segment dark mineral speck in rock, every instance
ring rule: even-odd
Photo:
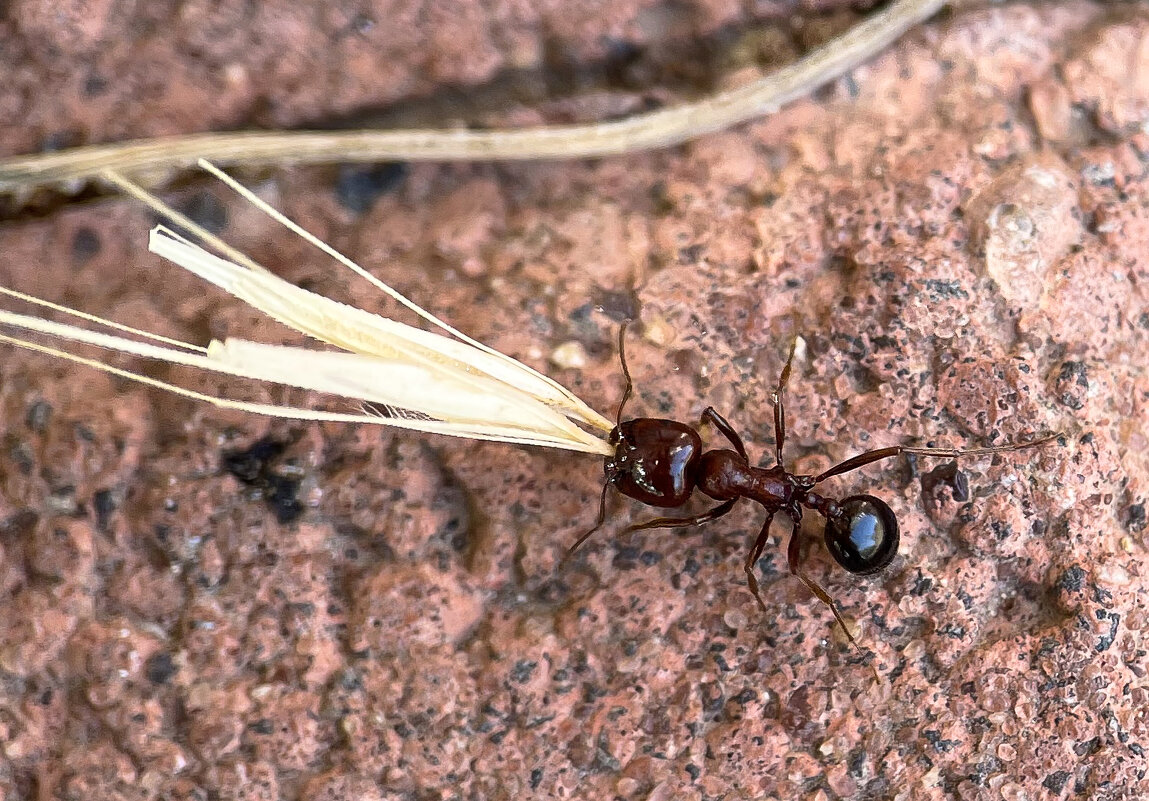
[[[228,227],[228,208],[211,192],[201,190],[177,205],[177,209],[194,222],[214,234],[220,234]]]
[[[158,685],[166,684],[178,671],[171,654],[166,651],[161,651],[149,657],[145,664],[145,675],[151,683]]]
[[[342,207],[356,214],[365,214],[381,196],[398,188],[406,178],[408,171],[407,164],[400,162],[389,162],[377,165],[345,165],[340,167],[335,185],[336,199]]]
[[[90,227],[80,227],[75,232],[72,242],[72,253],[76,263],[85,264],[98,255],[101,249],[101,241],[98,233]]]

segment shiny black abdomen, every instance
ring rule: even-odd
[[[688,500],[695,486],[702,446],[698,433],[691,427],[675,421],[650,418],[639,418],[622,423],[611,435],[616,447],[615,455],[605,460],[606,479],[623,494],[649,505],[666,508],[680,506]]]

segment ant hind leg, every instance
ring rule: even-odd
[[[803,572],[801,568],[800,541],[800,523],[801,517],[792,517],[793,528],[787,548],[787,560],[790,573],[795,576],[821,601],[829,608],[851,644],[861,652],[861,649],[840,612],[832,596],[815,581]]]
[[[843,474],[880,460],[893,457],[904,453],[934,457],[946,457],[953,458],[972,457],[1011,452],[1044,445],[1062,436],[1061,432],[1053,432],[1031,440],[994,446],[961,449],[955,448],[936,448],[905,446],[894,446],[868,451],[848,459],[832,467],[815,477],[815,484],[832,477]]]

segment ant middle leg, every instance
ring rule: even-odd
[[[776,464],[783,467],[783,451],[786,431],[784,393],[789,380],[798,341],[797,336],[792,343],[786,363],[780,375],[776,390],[772,396],[774,411]]]
[[[748,585],[763,612],[768,613],[769,611],[761,595],[758,581],[754,570],[767,542],[774,513],[770,512],[767,517],[761,530],[747,556],[744,563],[744,570],[746,574]]]
[[[631,533],[635,531],[659,528],[688,527],[697,526],[710,522],[723,516],[732,510],[739,498],[735,498],[724,502],[700,514],[685,518],[675,518],[661,517],[630,525],[620,531],[620,535]]]
[[[860,647],[851,633],[832,596],[815,581],[803,572],[801,568],[800,539],[800,529],[801,515],[795,516],[790,514],[793,527],[787,548],[787,560],[790,573],[795,576],[821,601],[828,606],[850,642],[860,651]]]
[[[711,424],[731,442],[737,452],[743,459],[748,461],[748,457],[743,443],[740,436],[733,428],[727,420],[712,407],[707,407],[701,415],[701,420]]]

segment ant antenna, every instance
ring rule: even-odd
[[[616,432],[621,428],[623,411],[633,391],[633,384],[626,360],[625,349],[625,337],[626,329],[633,320],[627,319],[621,323],[618,338],[619,358],[625,382],[623,394],[618,406],[616,417]],[[560,569],[586,540],[602,526],[606,518],[606,505],[609,492],[613,482],[609,479],[604,482],[600,498],[598,517],[594,526],[577,539],[569,548],[560,563]]]
[[[623,410],[629,399],[632,393],[633,388],[633,384],[626,359],[625,348],[625,334],[628,326],[633,320],[627,319],[621,323],[619,331],[618,341],[619,355],[621,367],[625,381],[624,391],[617,410],[616,419],[616,427],[621,426]]]

